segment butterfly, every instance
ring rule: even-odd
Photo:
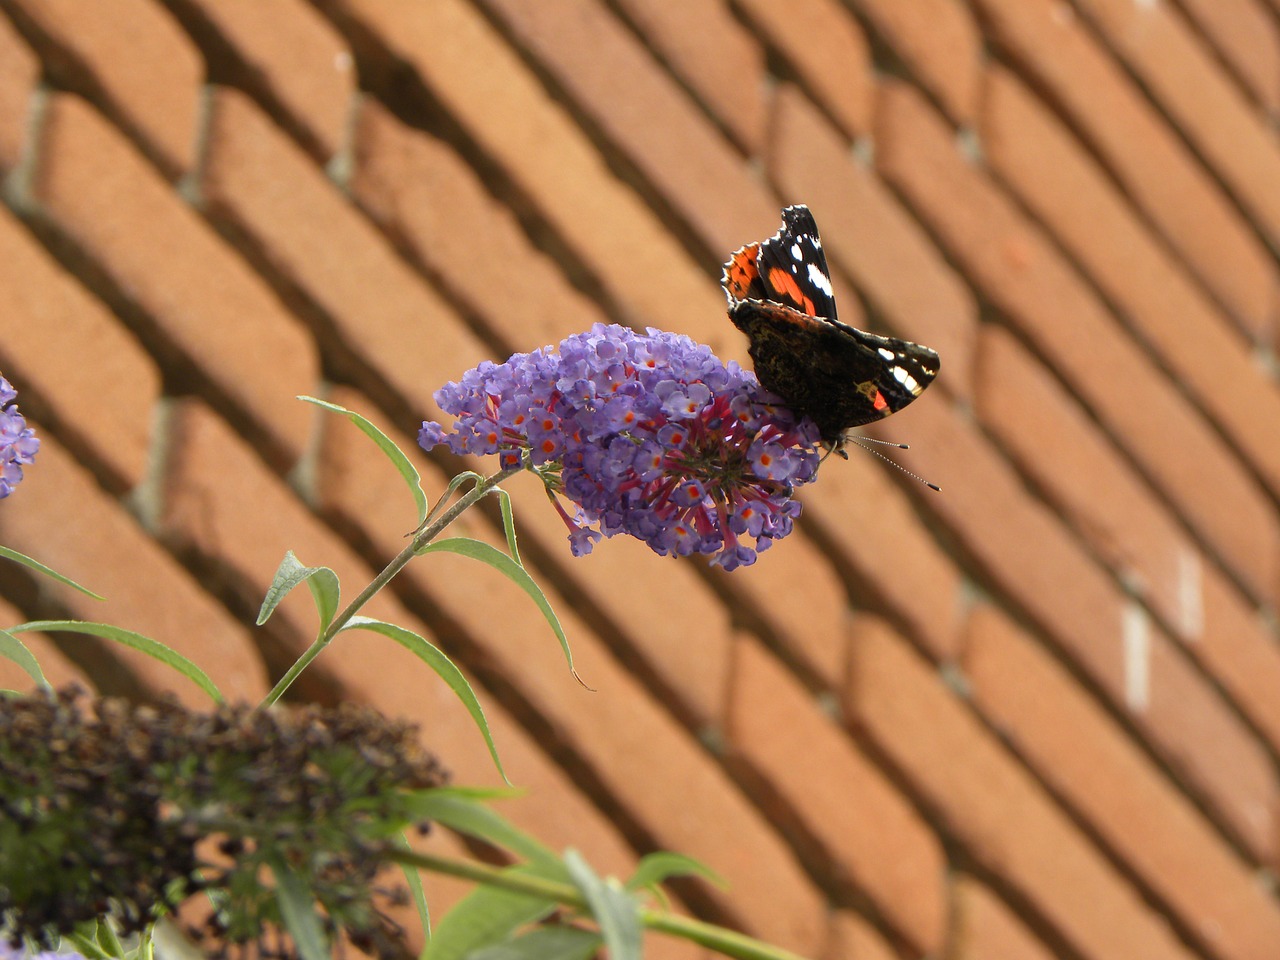
[[[941,363],[935,351],[919,344],[866,332],[838,321],[829,270],[814,218],[806,205],[793,205],[782,210],[783,227],[771,238],[741,247],[725,262],[722,282],[729,304],[729,318],[748,337],[750,354],[759,383],[786,403],[799,416],[807,416],[817,425],[821,439],[831,450],[839,450],[849,429],[890,416],[916,399],[937,376]]]

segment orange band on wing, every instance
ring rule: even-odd
[[[772,288],[788,298],[810,316],[816,316],[816,309],[812,300],[803,294],[795,280],[787,271],[777,267],[773,267],[769,269],[768,281]]]

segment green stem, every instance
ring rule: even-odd
[[[389,852],[388,858],[398,863],[481,883],[516,893],[547,899],[578,910],[587,910],[586,900],[576,888],[570,885],[530,875],[511,873],[501,868],[474,861],[457,860],[418,852],[397,849]],[[683,938],[740,960],[805,960],[798,955],[720,926],[652,909],[641,909],[639,914],[642,924],[649,929]]]
[[[421,548],[430,543],[462,513],[492,491],[498,484],[524,467],[518,467],[489,476],[482,480],[445,511],[436,515],[440,506],[439,502],[420,529],[415,532],[408,545],[346,606],[279,680],[263,701],[262,706],[274,705],[294,681],[360,610],[363,606],[402,570]]]

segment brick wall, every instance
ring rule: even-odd
[[[575,683],[523,593],[481,568],[445,557],[418,562],[372,612],[421,630],[475,677],[513,780],[529,791],[504,810],[555,847],[578,846],[603,870],[622,874],[644,851],[669,847],[704,859],[732,888],[680,887],[686,908],[816,958],[1269,960],[1280,956],[1280,635],[1280,390],[1274,358],[1280,270],[1280,2],[1276,0],[547,0],[0,0],[0,364],[45,443],[15,498],[0,507],[0,539],[107,595],[104,605],[0,569],[3,624],[49,615],[103,619],[161,638],[204,666],[226,692],[256,698],[309,641],[310,607],[297,596],[262,631],[249,625],[283,551],[335,568],[351,593],[396,551],[413,517],[400,481],[347,423],[292,399],[319,393],[388,425],[407,448],[439,385],[481,360],[550,343],[602,319],[684,332],[741,361],[746,344],[725,318],[718,265],[734,247],[774,232],[781,204],[808,202],[821,224],[846,319],[933,345],[944,359],[939,385],[880,432],[913,445],[904,463],[944,488],[938,495],[860,452],[824,465],[797,532],[751,567],[725,576],[616,538],[576,561],[534,480],[509,483],[529,563],[563,617],[590,694]],[[416,721],[461,782],[496,783],[481,742],[452,694],[386,640],[346,634],[295,690],[316,700],[363,699]],[[32,638],[54,682],[79,678],[133,696],[198,695],[148,660],[80,638]],[[462,522],[469,536],[501,541],[491,515]],[[425,481],[439,491],[447,464],[420,456]],[[431,886],[439,909],[459,893],[448,883]],[[693,955],[685,946],[655,941],[656,956]]]

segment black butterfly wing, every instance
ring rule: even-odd
[[[816,224],[808,207],[803,205],[788,206],[782,211],[783,225],[779,232],[759,245],[758,270],[766,299],[792,307],[809,316],[821,317],[837,323],[837,314],[829,270]]]

